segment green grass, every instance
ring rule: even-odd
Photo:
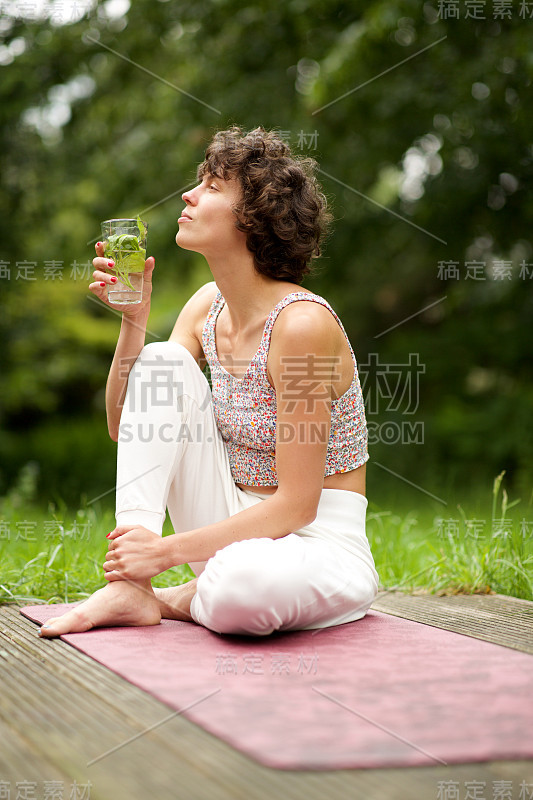
[[[113,509],[94,503],[89,505],[82,503],[82,508],[72,511],[63,504],[51,503],[44,509],[33,502],[36,476],[29,465],[21,471],[16,487],[8,495],[0,499],[0,603],[13,602],[21,603],[44,602],[50,603],[71,602],[84,599],[105,584],[102,567],[107,549],[106,534],[116,526]],[[162,587],[180,584],[195,576],[187,565],[173,568],[154,578],[153,585]],[[172,534],[172,529],[167,519],[163,532]]]
[[[516,500],[510,503],[502,485],[503,473],[495,479],[491,495],[442,511],[437,509],[393,510],[370,503],[367,516],[367,531],[383,588],[444,593],[494,592],[533,600],[533,516],[531,506]],[[61,504],[49,504],[47,508],[39,507],[34,501],[36,479],[29,466],[21,472],[15,489],[0,500],[0,603],[69,602],[84,599],[104,584],[102,566],[107,548],[106,534],[115,527],[113,510],[98,503],[80,503],[80,508],[73,511]],[[155,586],[177,585],[193,577],[192,571],[185,565],[167,571],[153,580]],[[173,533],[168,519],[163,534]]]
[[[491,497],[483,501],[473,495],[468,502],[438,512],[432,511],[409,510],[398,513],[381,509],[370,502],[367,516],[367,533],[383,588],[448,594],[493,592],[533,600],[533,515],[530,500],[527,506],[518,499],[511,502],[502,486],[504,471],[494,481]]]

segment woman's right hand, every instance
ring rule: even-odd
[[[116,283],[116,275],[107,271],[112,269],[112,261],[104,257],[104,244],[98,241],[95,246],[97,257],[93,259],[94,270],[93,274],[94,282],[89,285],[89,290],[108,307],[121,312],[128,317],[135,317],[149,308],[152,289],[152,275],[155,265],[155,258],[149,257],[145,262],[142,299],[141,303],[126,305],[109,302],[107,295],[107,286]]]

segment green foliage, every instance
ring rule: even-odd
[[[416,416],[394,416],[384,400],[367,415],[380,431],[384,422],[414,420],[424,423],[424,444],[378,439],[370,448],[369,479],[372,492],[395,490],[415,502],[421,497],[412,483],[435,495],[487,481],[503,469],[519,494],[531,492],[533,365],[530,329],[533,309],[530,221],[533,207],[529,111],[532,99],[531,22],[514,11],[510,18],[478,20],[439,18],[437,2],[314,0],[247,4],[237,0],[201,0],[195,3],[136,0],[123,15],[112,17],[112,4],[94,4],[86,17],[72,23],[1,17],[0,162],[4,191],[0,196],[1,260],[12,276],[1,280],[2,395],[2,489],[11,486],[24,462],[40,462],[40,492],[48,500],[52,477],[60,494],[62,480],[70,482],[69,497],[98,491],[99,457],[89,464],[82,454],[96,428],[89,420],[99,413],[104,437],[103,392],[120,320],[87,294],[95,243],[102,219],[141,216],[151,225],[147,253],[156,257],[150,331],[166,339],[186,298],[211,275],[195,255],[177,250],[174,241],[182,191],[194,182],[196,167],[214,130],[235,122],[249,128],[260,124],[284,132],[297,153],[317,157],[336,222],[316,275],[305,285],[327,297],[340,315],[351,338],[368,391],[378,380],[369,359],[377,352],[381,364],[405,365],[413,352],[424,366]],[[87,436],[76,436],[76,456],[65,457],[71,428],[81,431],[87,420]],[[483,279],[466,279],[466,262],[484,263]],[[439,277],[439,263],[459,266],[459,277]],[[495,278],[495,262],[510,262],[510,277]],[[113,459],[107,450],[105,473]]]
[[[491,509],[484,497],[477,508],[473,497],[466,501],[469,507],[468,516],[463,506],[456,504],[456,517],[445,518],[425,510],[392,513],[370,502],[367,520],[368,536],[383,588],[414,592],[430,592],[443,594],[495,592],[533,601],[533,521],[531,517],[531,502],[525,507],[518,499],[509,504],[505,489],[500,500],[499,494],[503,473],[494,480]],[[517,513],[508,514],[514,506]]]
[[[509,504],[505,490],[499,499],[502,474],[494,482],[492,503],[484,496],[477,507],[472,498],[468,499],[469,513],[492,523],[488,535],[473,536],[465,511],[458,507],[463,524],[444,527],[441,519],[430,508],[395,512],[381,508],[372,500],[369,506],[367,529],[382,589],[446,593],[484,593],[492,591],[533,601],[533,522],[531,518],[531,503],[525,509],[518,499]],[[0,558],[2,565],[0,584],[0,602],[71,602],[84,599],[104,584],[102,566],[107,548],[106,534],[116,525],[108,499],[91,500],[72,513],[61,499],[48,505],[47,511],[34,504],[36,493],[36,465],[28,464],[20,473],[10,493],[0,500]],[[194,576],[187,564],[170,569],[152,580],[156,587],[180,585]],[[163,530],[164,535],[174,533],[167,518]],[[508,517],[512,507],[516,512]]]
[[[102,567],[107,549],[106,534],[117,526],[110,502],[91,499],[72,513],[62,498],[49,502],[46,511],[41,504],[36,504],[38,467],[35,462],[30,462],[20,472],[10,492],[0,499],[0,559],[2,566],[0,581],[0,602],[25,602],[44,601],[50,603],[72,602],[85,599],[105,583]],[[186,564],[171,569],[153,579],[153,586],[160,587],[179,585],[195,576]],[[163,527],[163,535],[174,533],[168,519]]]

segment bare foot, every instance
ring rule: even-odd
[[[97,591],[85,601],[61,616],[48,620],[39,631],[39,636],[49,638],[56,637],[65,633],[84,632],[94,627],[109,626],[142,626],[159,624],[161,619],[158,602],[153,592],[150,582],[136,583],[121,580],[111,582]]]
[[[192,598],[196,592],[197,579],[195,578],[179,586],[163,588],[154,588],[153,590],[159,603],[159,608],[162,618],[184,621],[194,621],[190,613],[190,606]]]

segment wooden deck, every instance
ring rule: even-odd
[[[495,781],[507,781],[512,794],[502,796],[518,800],[522,783],[530,784],[528,798],[533,794],[533,762],[496,762],[454,766],[375,770],[349,770],[305,772],[275,770],[259,765],[60,640],[42,640],[37,637],[37,626],[21,616],[16,605],[0,606],[0,797],[17,797],[17,786],[29,781],[34,791],[26,796],[41,800],[47,796],[70,798],[76,781],[79,800],[204,800],[269,800],[274,797],[307,800],[330,798],[346,800],[438,800],[440,781],[456,781],[459,800],[465,799],[470,782],[485,782],[485,788],[470,795],[492,800]],[[411,596],[390,592],[381,594],[373,608],[533,654],[533,603],[496,596]],[[51,795],[52,781],[57,781],[57,795]]]

